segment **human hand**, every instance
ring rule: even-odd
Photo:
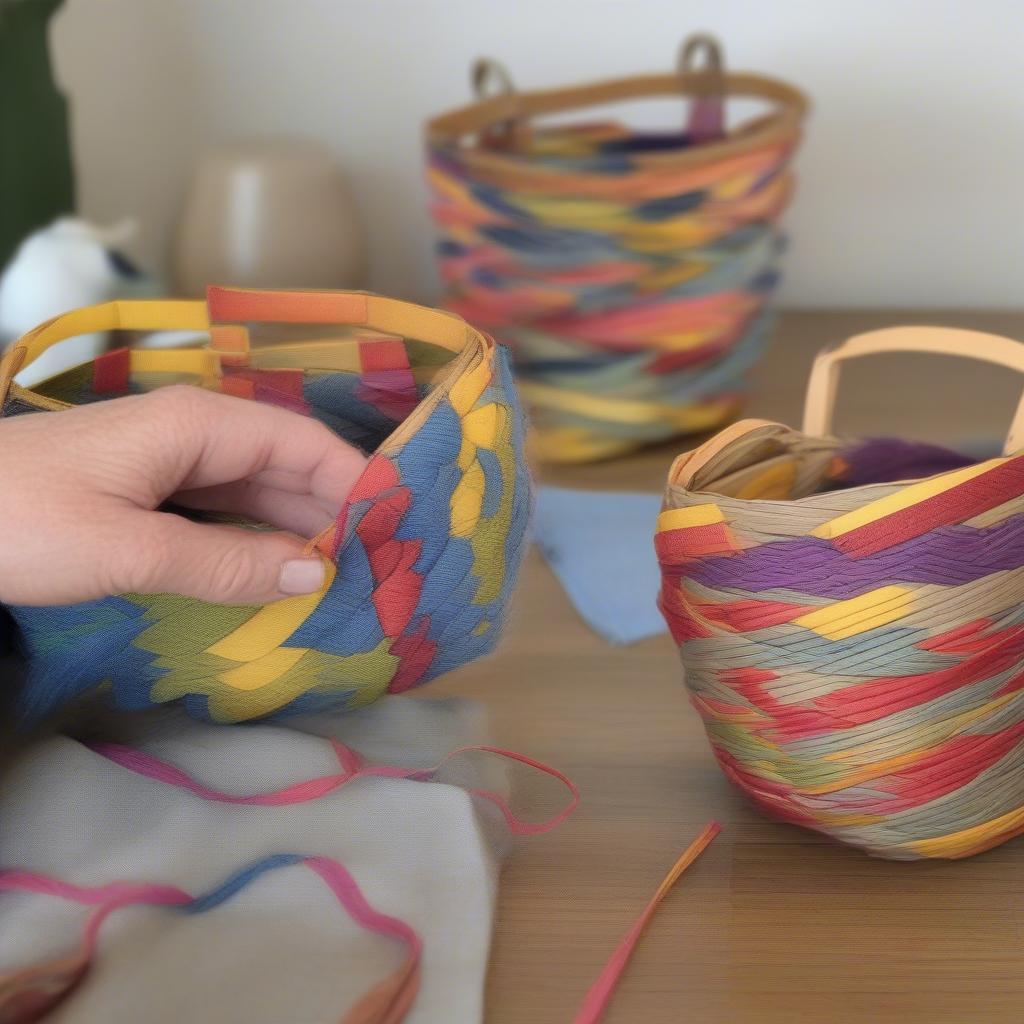
[[[291,595],[319,591],[324,579],[322,559],[303,555],[304,541],[330,525],[368,460],[317,421],[283,409],[186,386],[174,386],[143,395],[115,399],[58,412],[27,414],[0,420],[0,603],[35,605],[64,604],[121,593],[176,593],[218,603],[261,604]],[[231,513],[276,527],[272,532],[203,523],[156,509],[168,500],[191,509]]]

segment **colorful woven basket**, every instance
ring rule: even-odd
[[[0,412],[7,416],[54,410],[183,381],[286,407],[316,418],[372,456],[332,529],[318,540],[321,552],[332,563],[324,591],[259,607],[224,607],[166,595],[126,595],[60,608],[10,607],[29,666],[21,714],[36,721],[83,693],[103,687],[117,707],[129,710],[179,700],[195,716],[225,722],[333,707],[356,708],[385,693],[406,690],[487,652],[494,646],[523,552],[531,488],[523,456],[523,424],[505,354],[491,339],[450,314],[368,294],[337,292],[252,292],[214,288],[202,302],[113,302],[57,317],[17,342],[0,367]],[[51,345],[78,333],[112,329],[145,330],[182,328],[211,334],[208,347],[114,351],[28,391],[9,382],[12,375]],[[299,325],[278,329],[305,334],[305,339],[249,349],[249,322]]]
[[[499,66],[483,61],[474,71],[479,93],[494,75],[504,82],[504,92],[434,119],[428,124],[429,170],[445,306],[511,346],[522,392],[530,407],[541,456],[556,461],[583,461],[607,457],[675,435],[707,431],[736,416],[745,373],[760,353],[769,325],[767,302],[775,284],[782,239],[776,222],[793,190],[788,164],[797,146],[807,101],[798,90],[777,80],[723,72],[716,43],[696,36],[684,46],[679,74],[647,75],[549,91],[516,92]],[[692,99],[687,129],[669,133],[638,132],[614,121],[536,127],[528,119],[617,101],[681,95]],[[723,111],[726,97],[767,102],[770,112],[726,131]],[[692,63],[700,50],[708,55],[708,66],[697,72]]]
[[[978,463],[944,448],[895,440],[851,441],[828,436],[839,364],[849,358],[890,351],[935,352],[987,360],[1024,372],[1024,344],[988,335],[932,328],[899,328],[863,335],[819,356],[812,373],[803,433],[764,421],[743,421],[674,463],[655,541],[664,581],[659,601],[680,651],[693,702],[703,718],[714,753],[728,777],[767,813],[890,859],[960,858],[986,850],[1024,831],[1024,423],[1023,400],[1002,457]]]

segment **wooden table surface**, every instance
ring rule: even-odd
[[[487,1024],[568,1024],[593,979],[679,853],[710,819],[722,822],[724,831],[662,904],[612,1003],[607,1024],[878,1022],[970,1024],[1024,1020],[1024,840],[964,862],[890,863],[829,844],[815,834],[770,822],[751,809],[722,779],[683,690],[676,650],[667,634],[629,647],[611,647],[583,625],[545,564],[534,551],[527,559],[506,638],[496,654],[431,686],[425,695],[466,694],[489,704],[496,740],[555,765],[577,781],[583,796],[578,813],[553,834],[518,841],[503,871],[487,996]],[[995,438],[1004,432],[1021,384],[1007,371],[941,357],[892,356],[850,365],[841,385],[838,427],[852,433],[890,433],[944,440]],[[805,313],[783,315],[774,345],[758,374],[750,414],[798,424],[807,372],[815,350],[859,331],[898,323],[935,323],[989,330],[1024,340],[1024,314]],[[676,444],[603,465],[543,471],[542,480],[580,488],[659,490],[671,459],[682,447]]]

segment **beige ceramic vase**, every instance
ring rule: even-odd
[[[365,283],[365,254],[354,202],[344,175],[325,147],[309,142],[265,142],[233,145],[211,152],[198,165],[191,179],[174,242],[172,270],[178,294],[202,296],[208,284],[282,288],[362,288]]]

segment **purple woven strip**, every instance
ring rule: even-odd
[[[881,437],[869,439],[853,447],[843,450],[841,454],[848,467],[843,476],[844,484],[850,486],[926,477],[970,465],[977,461],[974,457],[962,454],[947,448],[926,443]]]
[[[714,556],[692,566],[687,574],[698,583],[714,588],[734,587],[754,594],[781,588],[816,596],[842,599],[855,596],[877,586],[892,583],[961,585],[1000,571],[1024,567],[1024,515],[1015,515],[992,527],[980,529],[960,525],[944,527],[868,557],[854,559],[833,547],[829,540],[806,537],[768,543],[728,556]]]

